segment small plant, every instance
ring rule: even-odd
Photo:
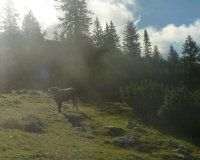
[[[1,126],[6,129],[21,129],[22,127],[17,119],[12,118],[8,118],[10,119],[5,120]]]

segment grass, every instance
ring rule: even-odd
[[[38,91],[41,95],[18,95],[13,92],[12,94],[3,94],[4,98],[0,98],[0,159],[31,160],[92,160],[123,160],[130,159],[131,156],[136,156],[146,160],[173,160],[180,159],[175,156],[174,148],[168,146],[167,142],[171,139],[193,151],[190,154],[192,158],[200,156],[199,147],[183,139],[178,139],[172,136],[161,134],[157,134],[159,131],[144,124],[133,115],[131,108],[130,108],[119,103],[91,101],[78,101],[79,111],[73,110],[72,103],[71,102],[62,104],[69,107],[65,111],[62,107],[62,114],[58,113],[56,102],[45,93]],[[143,152],[136,150],[133,146],[129,145],[115,146],[116,137],[124,135],[134,135],[139,138],[139,140],[148,147],[148,152]],[[126,124],[129,120],[141,127],[143,131],[139,132],[132,129],[127,129]],[[117,126],[121,128],[118,132],[104,129],[104,126]],[[33,127],[39,125],[40,129],[34,130]],[[27,117],[32,117],[30,122]]]

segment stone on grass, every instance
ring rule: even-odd
[[[115,126],[105,126],[104,129],[121,129],[119,127]]]
[[[141,131],[143,130],[139,127],[134,127],[133,129],[136,131]]]
[[[139,142],[139,140],[136,136],[130,135],[125,135],[127,136],[116,137],[118,138],[116,139],[122,143],[129,144]]]
[[[36,91],[33,91],[29,94],[32,95],[39,95],[41,94]]]
[[[175,153],[176,157],[178,158],[185,159],[189,159],[184,156],[185,155]]]
[[[135,126],[132,122],[128,121],[126,125],[127,128],[129,129],[133,129]]]
[[[37,133],[43,131],[42,127],[43,125],[43,124],[40,119],[32,115],[28,115],[28,116],[21,119],[22,120],[25,122],[24,127],[25,130],[29,132],[33,132]]]
[[[25,89],[21,89],[23,90],[18,90],[17,89],[16,94],[28,94],[28,91]]]
[[[179,144],[178,143],[173,141],[174,140],[170,140],[169,142],[168,140],[168,145],[169,145],[176,148],[180,148]]]

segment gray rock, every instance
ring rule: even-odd
[[[36,91],[33,91],[29,94],[32,95],[39,95],[41,94]]]
[[[132,155],[128,158],[131,159],[136,159],[140,160],[141,158],[137,156],[133,155]]]
[[[18,90],[17,89],[16,94],[28,94],[28,91],[25,89],[21,89],[23,90]]]
[[[104,129],[121,129],[119,127],[115,126],[105,126]]]
[[[139,127],[134,127],[134,130],[138,131],[142,131],[143,130]]]
[[[168,145],[169,145],[176,148],[180,148],[179,144],[178,143],[173,141],[174,140],[170,140],[169,142],[168,140]]]
[[[183,149],[179,148],[175,150],[176,152],[181,153],[183,152]]]
[[[127,128],[129,129],[133,129],[135,126],[132,122],[128,121],[126,125]]]
[[[187,159],[184,155],[175,153],[176,157],[179,158],[183,159]]]
[[[117,140],[121,142],[122,143],[130,144],[131,143],[139,142],[139,139],[135,136],[130,135],[126,135],[126,136],[117,137]]]

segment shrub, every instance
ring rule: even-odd
[[[120,86],[120,91],[122,99],[131,107],[135,110],[134,111],[144,117],[145,116],[149,116],[153,114],[156,114],[159,108],[159,106],[163,104],[163,100],[166,88],[166,87],[163,86],[163,84],[159,84],[159,83],[145,80],[140,83],[133,83],[131,82],[129,86],[125,85],[121,87]]]
[[[193,132],[199,130],[200,122],[199,116],[200,114],[200,90],[192,91],[188,90],[188,88],[183,85],[180,85],[177,87],[167,91],[164,99],[164,103],[160,108],[158,112],[158,115],[164,118],[165,122],[166,122],[170,125],[175,127],[180,130],[183,130],[189,132]]]

